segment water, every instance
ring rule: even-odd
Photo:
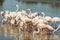
[[[2,0],[0,3],[0,11],[6,10],[15,11],[16,11],[16,9],[15,5],[18,4],[19,6],[19,11],[23,10],[21,9],[25,10],[29,8],[32,9],[32,12],[43,12],[47,15],[53,17],[58,16],[56,17],[60,17],[60,3],[58,2],[23,2],[19,0]],[[18,40],[19,38],[18,33],[18,29],[14,28],[14,29],[9,28],[11,29],[5,29],[5,26],[7,25],[3,25],[1,26],[0,24],[0,40],[16,40],[14,39]],[[52,35],[51,37],[54,37],[48,40],[58,40],[59,40],[60,36],[56,34],[53,35],[55,36]],[[12,31],[16,33],[12,33],[11,34],[11,30],[14,30]],[[8,32],[5,31],[8,30]],[[8,24],[7,26],[9,27]],[[3,27],[2,28],[2,26],[3,26]],[[16,30],[17,31],[15,31],[15,30]],[[53,38],[54,38],[55,39],[53,39]]]
[[[60,40],[60,34],[51,34],[51,35],[46,35],[46,31],[42,31],[42,33],[40,33],[41,35],[40,36],[38,34],[35,34],[34,37],[32,35],[31,33],[28,33],[28,32],[23,32],[21,31],[19,32],[19,28],[18,27],[12,26],[8,24],[6,25],[6,24],[2,24],[0,23],[0,40],[24,40],[25,39],[25,40]],[[43,35],[42,35],[43,34]]]

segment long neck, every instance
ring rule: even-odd
[[[44,19],[45,15],[45,14],[42,14]]]
[[[53,32],[53,33],[57,31],[60,27],[56,28]]]
[[[18,6],[16,12],[18,12],[19,8]]]
[[[32,14],[30,10],[29,15],[31,15]]]

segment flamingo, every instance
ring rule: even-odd
[[[41,31],[45,28],[47,28],[49,30],[55,30],[52,26],[44,24],[45,23],[41,23],[37,24],[38,31],[33,32],[33,38],[35,33],[39,33]]]
[[[21,13],[23,15],[28,16],[28,12],[27,14],[25,10],[22,10]]]
[[[48,24],[48,22],[49,21],[45,20],[45,16],[44,12],[39,13],[39,11],[37,16],[38,17],[34,17],[37,19],[34,20],[39,20],[36,22]],[[38,16],[40,14],[44,15],[42,16]]]
[[[15,24],[15,20],[12,18],[10,22],[13,26]]]
[[[58,17],[54,17],[53,20],[55,22],[60,22],[60,18]]]
[[[4,18],[5,12],[6,11],[2,11],[0,12],[3,18]]]
[[[7,9],[4,14],[4,18],[5,19],[1,20],[6,22],[7,21],[8,22],[9,17],[9,13],[10,13]]]
[[[35,25],[37,24],[38,31],[34,31],[33,34],[34,35],[34,33],[39,33],[43,28],[46,28],[50,30],[55,30],[53,32],[56,32],[60,28],[60,26],[57,27],[57,29],[54,29],[52,26],[48,25],[48,22],[52,22],[52,21],[56,23],[56,22],[60,22],[60,18],[58,17],[51,18],[50,16],[45,16],[44,12],[41,12],[41,13],[43,16],[39,16],[39,13],[38,12],[36,12],[32,14],[29,16],[29,14],[25,10],[23,10],[19,12],[16,11],[16,12],[9,12],[9,11],[5,11],[5,13],[4,12],[1,12],[1,14],[4,14],[5,17],[5,19],[3,20],[8,21],[8,18],[10,18],[11,17],[10,23],[13,25],[15,24],[15,20],[17,21],[17,25],[21,26],[20,28],[22,28],[23,25],[24,25],[24,23],[27,23],[31,21]],[[29,17],[31,17],[30,19]],[[21,22],[20,24],[19,22]],[[19,20],[20,17],[20,20]],[[15,15],[13,16],[13,15]],[[37,20],[39,20],[37,21]],[[18,6],[17,6],[18,7]],[[18,9],[17,10],[18,10]],[[16,12],[17,12],[17,13]],[[30,13],[31,13],[31,12]],[[28,17],[29,16],[29,17]],[[21,21],[20,20],[21,20]],[[47,24],[46,24],[47,23]],[[27,25],[26,26],[27,26]]]
[[[2,10],[1,14],[4,19],[6,17],[4,16],[8,14],[11,13],[7,10],[3,11]]]
[[[5,11],[1,11],[0,14],[1,14],[1,18],[2,18],[1,20],[2,24],[5,19],[3,18],[5,18],[4,14],[5,16]]]
[[[52,21],[52,18],[49,16],[45,16],[44,20],[48,22],[49,23],[53,22]]]
[[[37,15],[36,17],[32,19],[33,26],[34,25],[35,25],[39,23],[40,22],[36,20],[39,20],[39,17]]]
[[[36,18],[34,17],[38,16],[38,12],[36,12],[28,16],[31,18]]]
[[[55,25],[59,26],[57,24],[57,22],[60,22],[60,18],[59,17],[55,17],[52,19],[52,22],[55,22]]]
[[[46,25],[46,29],[47,28],[50,30],[55,30],[52,26],[48,25]]]
[[[43,12],[40,13],[43,15],[43,19],[45,17],[45,13]]]
[[[45,15],[44,12],[38,13],[40,12],[34,12],[36,13],[32,13],[32,14],[28,16],[31,18],[36,18],[34,17],[39,16],[41,14],[42,14],[44,19]],[[42,16],[40,16],[40,17],[41,17]]]
[[[17,22],[19,20],[19,16],[16,16],[15,19]]]
[[[17,13],[15,12],[10,12],[9,16],[10,14],[10,18],[11,16],[12,18],[17,16]]]
[[[32,12],[31,13],[31,9],[28,8],[26,11],[30,16]]]
[[[43,22],[42,24],[38,24],[37,27],[38,28],[41,30],[45,28],[49,29],[50,30],[55,30],[52,26],[44,24]]]

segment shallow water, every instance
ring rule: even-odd
[[[12,26],[8,24],[7,25],[5,24],[0,24],[0,40],[60,40],[60,34],[56,34],[56,33],[54,34],[50,33],[52,34],[48,35],[47,36],[46,31],[41,32],[40,35],[39,37],[39,34],[35,34],[33,38],[32,33],[25,32],[21,31],[19,31],[19,28],[14,26]]]
[[[6,10],[15,11],[16,9],[15,5],[18,4],[19,6],[19,11],[23,10],[21,9],[26,10],[28,8],[32,9],[32,12],[43,12],[47,15],[53,17],[58,16],[56,17],[60,17],[60,3],[58,2],[23,2],[19,0],[2,0],[0,3],[0,11]],[[23,40],[24,38],[23,34],[24,36],[24,32],[19,32],[19,29],[15,27],[16,28],[11,28],[11,26],[9,25],[3,24],[5,25],[1,24],[0,25],[0,40]],[[60,33],[59,35],[60,31],[58,30],[59,31],[54,34],[48,35],[50,36],[44,35],[49,39],[46,39],[47,40],[60,40]],[[39,36],[37,35],[35,35],[34,39],[32,38],[32,34],[28,33],[27,32],[28,36],[29,34],[28,39],[25,40],[29,40],[41,40],[41,39],[39,39]],[[46,40],[44,39],[43,39],[44,37],[42,35],[42,39],[42,40],[44,40]],[[1,16],[0,18],[1,20]],[[59,22],[59,24],[60,24],[60,23]]]

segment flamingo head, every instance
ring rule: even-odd
[[[40,13],[44,16],[45,16],[45,13],[43,12]]]
[[[17,5],[16,3],[16,7],[19,7],[18,3]]]

